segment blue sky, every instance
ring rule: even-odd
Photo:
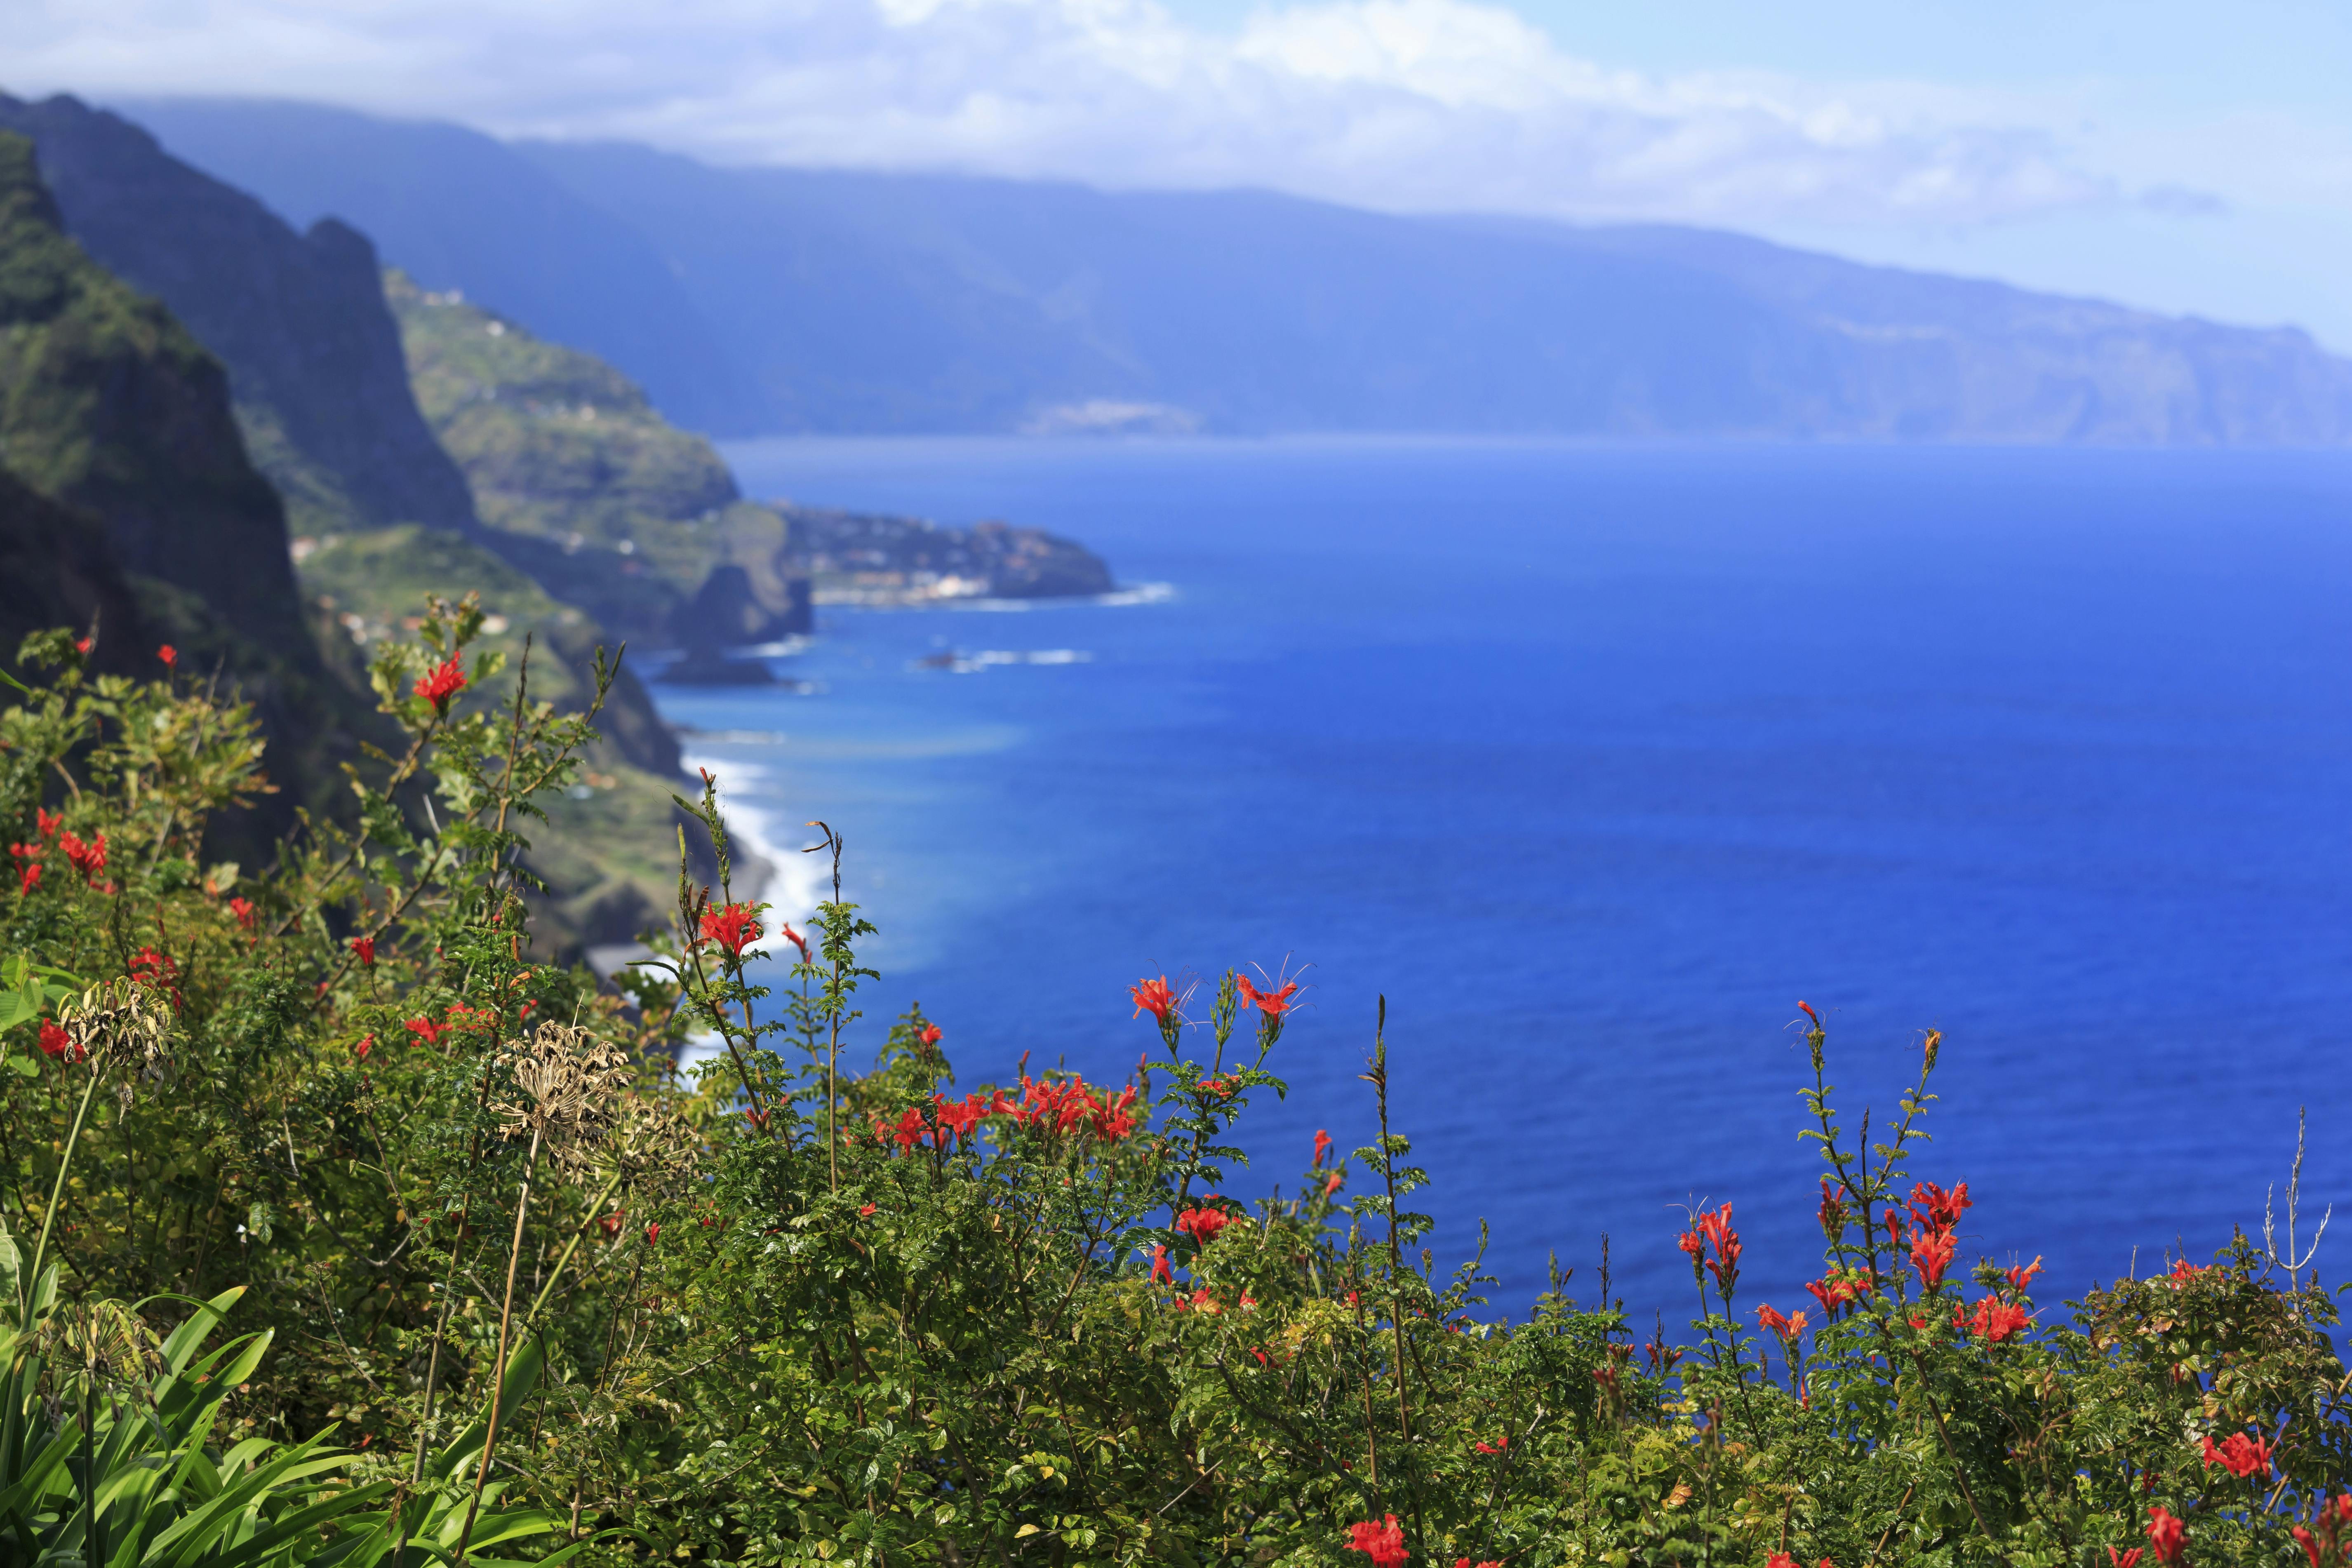
[[[2301,324],[2351,353],[2352,5],[2090,0],[2057,6],[2005,0],[1787,0],[1774,6],[1726,0],[5,0],[0,86],[15,91],[242,93],[313,99],[389,113],[456,120],[504,134],[630,137],[718,161],[962,170],[1128,186],[1255,184],[1395,211],[1507,211],[1580,221],[1673,221],[1730,227],[1870,259],[1964,272],[2236,321]]]

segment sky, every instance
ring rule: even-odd
[[[298,98],[520,135],[630,138],[719,162],[963,171],[1134,187],[1255,185],[1391,211],[1509,213],[1579,221],[1671,221],[1727,227],[1871,260],[1967,273],[2252,325],[2296,324],[2352,353],[2352,3],[1968,0],[0,0],[0,91],[108,97],[164,92]]]

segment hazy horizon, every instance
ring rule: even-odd
[[[715,0],[660,8],[514,0],[295,6],[246,0],[170,6],[158,0],[36,1],[0,47],[0,89],[108,102],[156,94],[287,99],[469,126],[502,137],[632,141],[711,162],[1065,180],[1112,190],[1258,188],[1392,213],[1483,213],[1589,223],[1663,222],[1723,228],[1844,257],[2257,326],[2298,324],[2335,349],[2352,348],[2352,306],[2331,262],[2352,238],[2352,111],[2335,87],[2352,60],[2352,21],[2315,5],[2238,6],[2223,28],[2197,6],[2089,4],[2053,16],[2022,5],[1918,6],[1898,16],[1823,0],[1759,17],[1717,0],[1615,14],[1553,0],[1333,0],[1279,5],[1201,0],[810,0],[759,16]]]

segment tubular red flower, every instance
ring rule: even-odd
[[[449,700],[469,684],[458,658],[454,656],[415,680],[413,689],[415,695],[430,701],[437,712],[446,712]]]
[[[1823,1176],[1821,1180],[1822,1199],[1817,1211],[1817,1219],[1825,1236],[1833,1240],[1842,1234],[1847,1209],[1841,1194],[1832,1186],[1829,1178]]]
[[[251,931],[255,927],[257,912],[256,907],[248,900],[241,897],[234,897],[228,902],[228,907],[241,928]]]
[[[1400,1568],[1408,1560],[1402,1530],[1395,1514],[1388,1513],[1381,1521],[1359,1522],[1350,1526],[1348,1550],[1362,1552],[1370,1558],[1373,1568]]]
[[[2269,1473],[2273,1465],[2273,1452],[2267,1442],[2243,1432],[2232,1433],[2217,1447],[2209,1433],[2202,1437],[2203,1460],[2208,1468],[2219,1465],[2234,1477],[2242,1479]]]
[[[157,658],[169,668],[174,668],[178,655],[174,646],[165,643],[157,649]]]
[[[943,1033],[940,1027],[935,1024],[927,1023],[916,1032],[916,1038],[919,1044],[927,1048],[937,1045],[943,1037]]]
[[[1142,980],[1130,987],[1131,996],[1136,1005],[1135,1017],[1150,1012],[1164,1027],[1176,1016],[1179,1002],[1165,976]]]
[[[77,1063],[86,1059],[88,1053],[67,1031],[51,1020],[44,1018],[38,1033],[38,1047],[44,1055],[53,1059],[61,1059],[68,1063]]]
[[[1326,1130],[1318,1129],[1315,1135],[1312,1168],[1320,1169],[1334,1141]]]
[[[20,878],[20,896],[28,896],[37,888],[43,874],[43,867],[36,862],[24,868]]]
[[[1195,1207],[1185,1211],[1177,1217],[1173,1228],[1179,1233],[1189,1237],[1199,1246],[1204,1247],[1215,1238],[1232,1221],[1232,1216],[1220,1209],[1212,1207]]]
[[[374,962],[375,945],[373,938],[370,937],[352,938],[349,946],[362,967],[372,969]]]
[[[1715,1276],[1719,1289],[1728,1295],[1734,1288],[1738,1272],[1738,1261],[1743,1249],[1738,1235],[1729,1226],[1733,1205],[1726,1204],[1713,1211],[1700,1213],[1694,1216],[1694,1223],[1712,1251],[1713,1255],[1705,1265]]]
[[[1960,1309],[1955,1308],[1953,1320],[1955,1326],[1965,1332],[1970,1332],[1990,1343],[1999,1343],[2031,1325],[2031,1314],[2021,1307],[1990,1295],[1978,1303],[1972,1316],[1963,1314]]]
[[[2012,1290],[2023,1295],[2033,1278],[2042,1271],[2042,1258],[2038,1255],[2031,1265],[2021,1267],[2012,1266],[2004,1271],[2004,1275]]]
[[[1968,1184],[1962,1182],[1947,1190],[1934,1184],[1915,1184],[1908,1206],[1916,1223],[1935,1231],[1948,1232],[1956,1226],[1961,1213],[1973,1205],[1968,1194]]]
[[[781,935],[799,951],[802,963],[813,963],[810,947],[805,938],[784,922],[780,922]]]
[[[2170,1568],[2179,1563],[2185,1548],[2185,1525],[2159,1505],[2151,1508],[2147,1534],[2150,1547],[2160,1563]]]
[[[1915,1231],[1910,1248],[1910,1258],[1925,1289],[1931,1291],[1937,1289],[1957,1251],[1957,1239],[1948,1232],[1924,1229]]]
[[[1245,976],[1236,975],[1236,984],[1243,997],[1249,1005],[1256,1006],[1268,1019],[1280,1019],[1293,1005],[1292,998],[1300,988],[1297,981],[1287,982],[1277,990],[1261,991]]]
[[[2108,1548],[2112,1568],[2137,1568],[2144,1553],[2144,1549],[2136,1547],[2124,1552],[2112,1546]]]
[[[41,838],[54,841],[58,837],[63,826],[62,813],[53,813],[37,806],[37,826]]]
[[[740,960],[746,946],[761,938],[762,930],[751,905],[738,902],[729,904],[719,910],[707,912],[700,919],[701,940],[716,942],[732,956]]]
[[[433,1045],[454,1026],[450,1025],[436,1025],[427,1017],[419,1017],[406,1021],[405,1027],[408,1032],[418,1037],[425,1045]]]
[[[1816,1031],[1822,1027],[1818,1014],[1808,1003],[1800,1000],[1797,1005],[1811,1022]]]
[[[1344,1179],[1342,1173],[1335,1171],[1328,1175],[1323,1187],[1323,1194],[1327,1199],[1341,1188]]]
[[[1164,1245],[1154,1244],[1150,1277],[1154,1283],[1173,1285],[1172,1268]]]
[[[363,1062],[367,1059],[373,1047],[374,1039],[373,1034],[362,1037],[353,1047],[355,1058]]]
[[[87,843],[72,832],[64,832],[58,841],[70,863],[84,876],[86,883],[92,881],[106,866],[108,847],[106,837],[103,833],[97,834]]]

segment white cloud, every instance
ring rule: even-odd
[[[1262,12],[1231,35],[1183,26],[1150,0],[15,0],[0,52],[0,84],[17,91],[258,93],[465,121],[504,134],[628,137],[720,161],[953,169],[1130,186],[1255,184],[1391,209],[1505,211],[1576,217],[1643,217],[1733,224],[1967,225],[2118,201],[2114,182],[2079,167],[2036,118],[1946,89],[1725,75],[1655,78],[1576,58],[1511,10],[1470,0],[1328,0]]]

